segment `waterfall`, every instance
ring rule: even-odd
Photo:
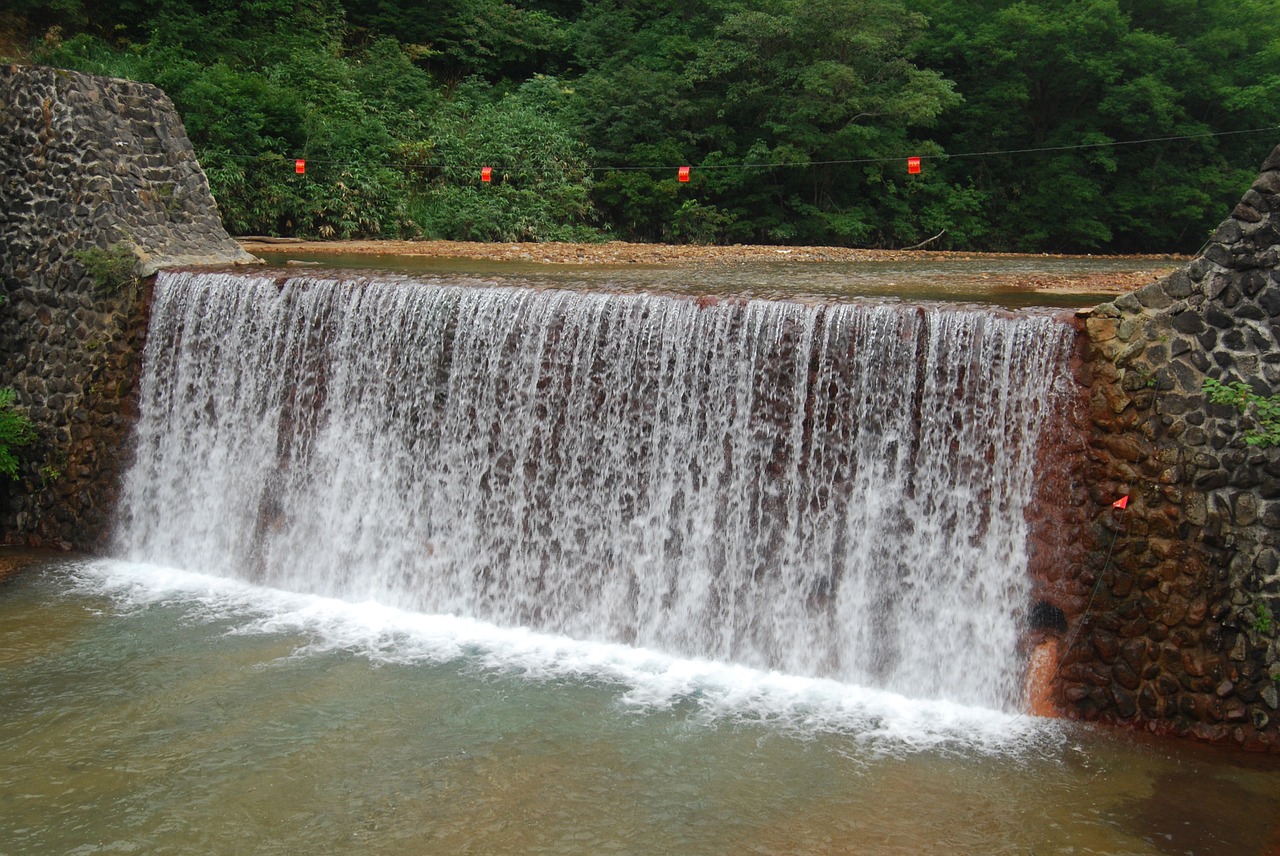
[[[1009,708],[1018,696],[1020,622],[1028,607],[1025,509],[1034,488],[1037,432],[1055,413],[1070,344],[1071,329],[1051,318],[960,308],[712,300],[365,278],[346,280],[219,273],[162,273],[156,285],[144,366],[134,462],[123,487],[116,544],[122,556],[285,588],[440,613],[879,687],[910,695]]]

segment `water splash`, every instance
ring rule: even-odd
[[[884,688],[909,695],[1008,708],[1017,696],[1019,619],[1027,597],[1024,506],[1033,489],[1037,429],[1053,414],[1071,331],[1052,319],[959,309],[721,301],[372,280],[276,279],[238,274],[166,273],[157,282],[143,384],[136,461],[126,481],[117,543],[125,556],[354,601],[367,599],[426,613],[446,613]]]

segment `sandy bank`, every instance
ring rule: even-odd
[[[557,265],[657,265],[718,262],[728,264],[745,264],[776,261],[830,263],[860,262],[959,261],[1004,258],[1035,259],[1106,258],[1132,263],[1127,271],[1069,275],[1053,273],[1008,275],[1010,286],[1045,292],[1124,293],[1176,270],[1186,259],[1174,255],[1146,256],[1100,256],[1080,257],[1044,254],[1015,255],[946,251],[876,250],[833,247],[786,247],[751,245],[714,246],[647,244],[612,242],[597,244],[559,243],[493,243],[430,241],[374,240],[316,242],[293,239],[242,237],[239,241],[249,253],[285,253],[301,257],[330,254],[415,256],[529,262]]]

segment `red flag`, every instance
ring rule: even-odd
[[[1113,504],[1113,508],[1123,509],[1127,508],[1127,506],[1129,499],[1129,495],[1125,495],[1125,496],[1117,500]]]
[[[690,166],[681,166],[678,170],[678,182],[690,182]]]
[[[304,159],[295,159],[295,170],[296,174],[305,174],[306,168],[306,163]]]
[[[921,171],[921,159],[918,157],[908,157],[907,162],[908,170],[909,174],[919,174]]]
[[[481,172],[481,181],[485,183],[491,183],[492,179],[492,168],[488,166],[483,166]]]

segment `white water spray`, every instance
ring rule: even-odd
[[[369,599],[421,612],[446,613],[891,689],[903,694],[1008,708],[1017,697],[1019,620],[1027,605],[1025,505],[1032,491],[1037,429],[1052,416],[1070,341],[1070,328],[1043,317],[1003,317],[979,310],[721,301],[366,280],[276,279],[238,274],[165,273],[157,282],[143,382],[136,462],[126,481],[117,540],[125,556],[354,601]]]

